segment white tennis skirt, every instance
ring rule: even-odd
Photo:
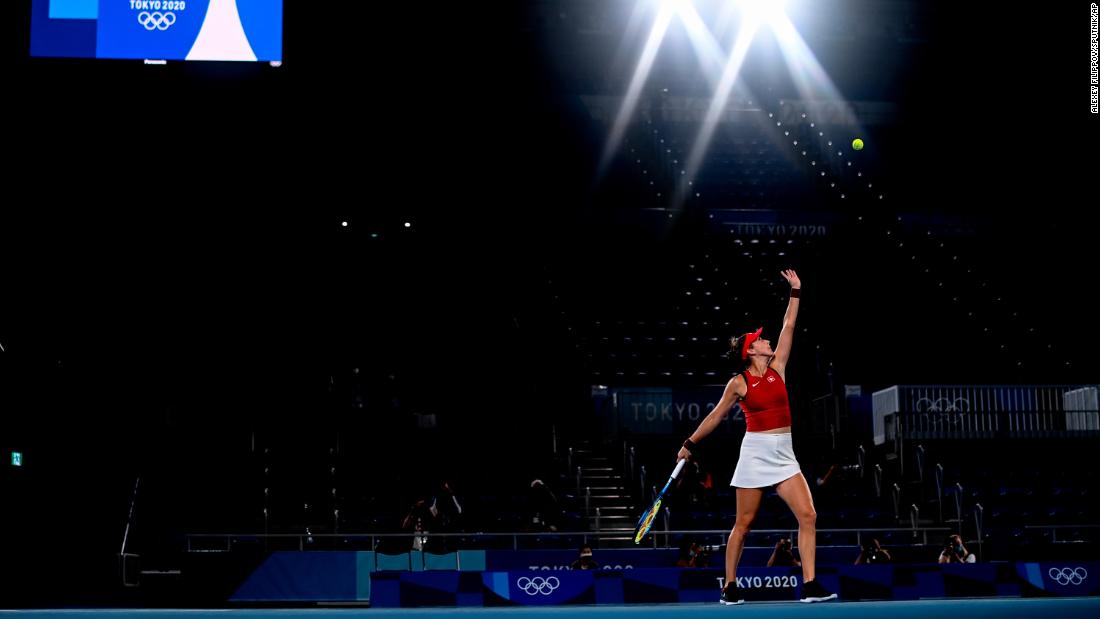
[[[794,456],[792,437],[790,433],[773,434],[756,432],[746,432],[742,442],[738,462],[730,485],[735,487],[750,488],[759,488],[772,486],[792,477],[800,472],[800,467]]]

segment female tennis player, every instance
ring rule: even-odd
[[[781,274],[791,286],[790,297],[776,348],[772,350],[769,340],[761,338],[762,328],[731,339],[731,353],[742,360],[745,369],[729,381],[719,402],[684,443],[677,457],[687,459],[696,448],[696,444],[713,431],[725,417],[734,404],[740,402],[747,426],[731,485],[736,487],[737,516],[726,547],[726,582],[719,601],[726,606],[745,602],[736,585],[736,570],[744,545],[745,538],[751,528],[766,488],[773,486],[795,515],[799,524],[797,547],[801,557],[804,580],[801,601],[813,603],[837,598],[815,580],[816,513],[808,485],[794,456],[791,434],[791,415],[785,381],[785,371],[790,352],[798,309],[801,284],[794,270],[785,270]]]

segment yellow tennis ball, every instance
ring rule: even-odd
[[[852,145],[853,149],[857,150],[862,150],[864,146],[864,143],[862,139],[857,138],[853,140]]]

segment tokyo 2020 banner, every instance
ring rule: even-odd
[[[125,59],[250,61],[282,61],[283,0],[33,0],[31,55]]]

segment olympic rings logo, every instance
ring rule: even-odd
[[[526,577],[520,577],[516,582],[516,586],[521,589],[529,595],[533,596],[538,594],[549,595],[560,586],[560,582],[557,577],[551,576],[547,578],[539,577],[530,578]]]
[[[953,399],[946,397],[942,397],[934,400],[925,396],[916,401],[915,406],[916,412],[941,412],[945,413],[952,412],[968,412],[970,408],[970,403],[966,398],[960,397]]]
[[[1073,569],[1067,567],[1065,568],[1051,568],[1048,572],[1049,576],[1057,583],[1064,586],[1069,585],[1080,585],[1087,577],[1087,569],[1080,567]]]
[[[141,12],[137,18],[139,23],[149,31],[156,30],[165,31],[176,22],[176,15],[171,12],[162,13],[158,12],[148,13],[150,12]]]

